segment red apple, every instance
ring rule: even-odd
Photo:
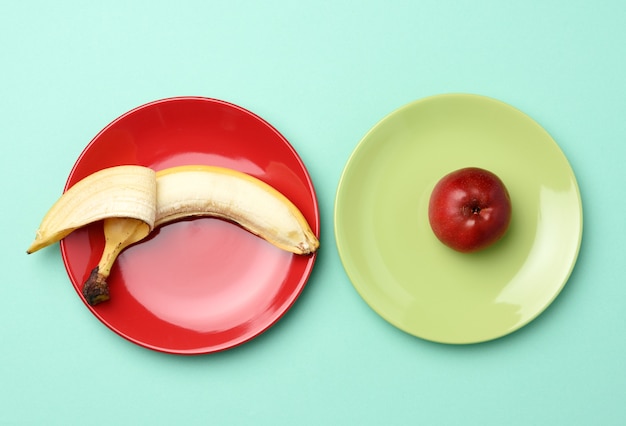
[[[431,228],[438,239],[443,243],[451,248],[464,253],[474,252],[486,248],[500,239],[505,233],[508,228],[511,217],[511,203],[509,193],[502,181],[492,172],[477,167],[468,167],[457,170],[446,175],[435,185],[430,198],[428,214]]]

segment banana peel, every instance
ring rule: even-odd
[[[151,169],[146,167],[129,165],[106,168],[89,175],[72,186],[57,200],[45,215],[36,233],[35,239],[27,250],[28,255],[35,252],[62,239],[73,231],[90,223],[113,217],[125,217],[137,219],[146,223],[151,231],[154,226],[156,210],[156,173]]]

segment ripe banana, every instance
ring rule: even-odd
[[[192,216],[205,216],[218,217],[235,222],[251,232],[258,235],[280,248],[298,254],[310,254],[319,247],[319,243],[302,214],[289,200],[272,187],[249,175],[231,169],[199,165],[175,167],[156,172],[156,208],[154,228],[176,220]],[[150,230],[146,223],[134,219],[124,218],[109,218],[104,220],[105,247],[99,264],[93,270],[83,288],[83,294],[88,303],[93,305],[109,299],[109,289],[106,281],[117,255],[128,246],[143,239],[149,234]]]
[[[154,225],[156,206],[156,193],[155,172],[151,169],[146,167],[129,165],[106,168],[90,175],[76,183],[63,194],[45,215],[37,231],[35,240],[27,250],[29,254],[41,249],[62,239],[76,229],[99,220],[115,217],[125,217],[137,219],[146,223],[151,231]]]
[[[83,286],[83,294],[88,303],[93,305],[109,299],[109,290],[106,280],[119,253],[127,247],[146,238],[154,228],[176,220],[192,216],[212,216],[232,221],[280,248],[296,254],[311,254],[319,248],[319,242],[302,214],[293,203],[273,187],[250,175],[227,168],[199,165],[168,168],[155,173],[151,168],[140,166],[116,166],[93,173],[77,183],[65,192],[46,214],[27,253],[32,253],[61,239],[80,227],[99,220],[103,220],[105,246],[100,260]]]
[[[229,168],[201,165],[190,165],[169,168],[157,172],[157,206],[155,220],[155,227],[182,218],[192,216],[212,216],[232,221],[283,250],[302,255],[314,253],[319,246],[319,241],[312,231],[303,215],[291,201],[273,187],[250,175]]]

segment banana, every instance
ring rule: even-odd
[[[89,175],[75,184],[63,194],[45,215],[36,233],[36,238],[27,250],[29,254],[37,251],[60,240],[75,230],[90,223],[107,218],[122,217],[137,219],[147,224],[151,231],[154,226],[156,207],[156,182],[154,170],[146,167],[131,165],[125,165],[106,168]]]
[[[300,255],[311,254],[319,248],[319,242],[303,215],[291,201],[273,187],[250,175],[228,168],[201,165],[179,166],[154,172],[151,168],[131,165],[106,168],[90,175],[75,184],[61,196],[44,217],[33,242],[27,250],[29,254],[60,240],[76,229],[102,219],[105,244],[99,263],[91,272],[82,289],[83,295],[91,306],[109,299],[109,289],[106,281],[117,257],[125,248],[146,238],[154,228],[186,217],[209,216],[229,220],[282,249]]]
[[[221,218],[237,223],[245,229],[286,251],[301,255],[311,254],[319,248],[319,242],[303,215],[291,201],[276,189],[251,175],[228,168],[202,165],[190,165],[174,167],[157,171],[157,205],[155,219],[155,227],[186,217],[195,216],[208,216]]]

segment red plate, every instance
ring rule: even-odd
[[[119,335],[141,346],[158,351],[176,354],[202,354],[224,350],[246,342],[268,329],[291,307],[303,289],[314,265],[316,256],[297,256],[281,250],[229,222],[212,218],[200,218],[169,224],[157,229],[144,241],[126,249],[118,258],[109,278],[111,299],[94,307],[85,304],[98,319]],[[204,164],[228,167],[248,173],[272,185],[292,200],[305,216],[315,234],[319,237],[319,213],[314,187],[305,166],[289,142],[272,126],[256,115],[238,106],[219,100],[196,97],[179,97],[156,101],[134,109],[118,118],[101,131],[84,150],[71,171],[65,189],[97,170],[116,165],[135,164],[159,169],[186,164]],[[73,232],[61,242],[62,257],[71,282],[83,301],[81,289],[91,270],[98,262],[104,246],[102,223],[98,222]]]

